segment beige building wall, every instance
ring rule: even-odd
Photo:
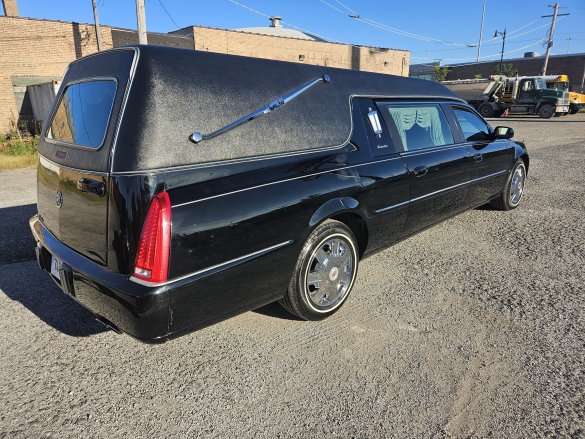
[[[196,26],[193,29],[196,50],[216,52],[278,60],[296,62],[342,68],[397,75],[408,76],[411,54],[407,51],[341,44],[256,34],[240,31],[226,30]]]
[[[68,64],[78,58],[97,51],[97,46],[94,29],[92,25],[24,18],[0,16],[0,134],[6,133],[12,128],[11,124],[17,122],[18,114],[12,80],[12,76],[21,76],[62,77]],[[102,42],[107,49],[112,47],[111,33],[109,27],[101,27]]]

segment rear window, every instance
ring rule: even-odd
[[[68,85],[63,94],[52,121],[47,137],[55,140],[92,148],[98,148],[102,145],[106,133],[116,92],[117,82],[113,80],[98,80],[86,81]]]

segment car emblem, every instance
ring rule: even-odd
[[[58,190],[55,197],[55,201],[58,208],[62,208],[61,207],[63,203],[63,195],[61,191],[59,190]]]

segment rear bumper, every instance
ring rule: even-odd
[[[96,315],[103,321],[104,319],[114,327],[139,339],[150,342],[164,341],[169,333],[169,286],[151,287],[132,282],[129,276],[111,272],[107,267],[102,266],[71,249],[55,238],[35,214],[29,222],[36,244],[36,254],[40,267],[52,277],[65,293]],[[50,274],[53,255],[62,263],[58,279]]]

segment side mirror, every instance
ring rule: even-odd
[[[509,127],[501,126],[497,126],[494,130],[493,134],[495,139],[509,139],[513,137],[514,136],[514,132],[513,128]]]

